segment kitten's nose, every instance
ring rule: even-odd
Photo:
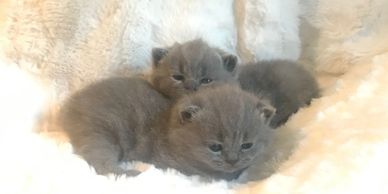
[[[230,164],[232,165],[236,164],[238,160],[238,156],[236,155],[229,155],[226,159],[225,161]]]
[[[184,82],[184,88],[187,90],[196,91],[197,89],[197,85],[195,81],[193,80],[188,80]]]

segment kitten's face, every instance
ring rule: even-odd
[[[173,118],[177,122],[171,122],[172,128],[175,128],[170,136],[178,153],[185,157],[186,161],[206,172],[211,172],[233,173],[244,169],[250,166],[260,155],[265,150],[272,138],[273,131],[268,125],[274,111],[272,107],[264,104],[255,97],[238,89],[231,87],[221,87],[211,90],[200,92],[201,94],[196,95],[186,102],[180,104],[180,107],[176,109],[176,113]]]
[[[151,82],[157,90],[170,97],[175,98],[181,97],[181,96],[198,90],[203,88],[216,86],[221,84],[230,83],[237,83],[236,72],[237,58],[233,55],[229,55],[222,53],[222,51],[209,47],[206,43],[200,40],[195,40],[181,44],[176,44],[168,49],[154,48],[152,52],[153,60],[153,69],[151,75]]]

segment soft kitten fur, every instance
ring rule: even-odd
[[[182,44],[176,43],[169,48],[153,48],[152,52],[153,66],[150,77],[151,84],[160,92],[171,98],[177,98],[183,95],[198,90],[196,89],[227,83],[234,83],[238,84],[237,79],[237,57],[233,55],[225,53],[219,49],[211,47],[205,42],[200,39],[196,39]]]
[[[319,97],[319,92],[318,85],[314,77],[305,69],[300,65],[294,62],[285,60],[273,60],[271,61],[264,61],[243,65],[240,68],[239,77],[239,81],[242,88],[259,96],[269,99],[276,110],[274,117],[271,122],[271,127],[277,127],[285,123],[292,114],[302,107],[309,104],[313,98]]]
[[[211,178],[234,179],[258,158],[272,138],[272,130],[268,125],[274,111],[272,107],[263,103],[255,96],[243,91],[236,86],[222,86],[212,89],[201,90],[189,96],[184,97],[169,109],[169,100],[154,90],[145,82],[137,78],[111,78],[91,85],[71,97],[65,105],[62,111],[62,124],[64,129],[68,134],[77,153],[96,169],[97,173],[102,174],[112,173],[133,175],[133,171],[125,171],[119,167],[119,163],[134,160],[152,163],[161,168],[174,168],[188,175],[200,175]]]
[[[110,173],[121,174],[131,173],[133,172],[123,170],[118,166],[120,162],[135,158],[140,160],[148,158],[148,152],[143,151],[149,149],[138,146],[148,145],[145,141],[150,140],[145,138],[151,128],[151,123],[160,113],[169,107],[169,100],[152,88],[149,83],[139,78],[133,78],[117,77],[100,81],[89,86],[71,96],[65,103],[60,114],[60,122],[63,128],[68,135],[76,153],[82,156],[89,164],[93,166],[98,174],[106,174]]]

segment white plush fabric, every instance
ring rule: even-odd
[[[242,176],[239,182],[204,182],[196,177],[186,177],[173,170],[161,171],[145,164],[134,163],[128,165],[145,171],[136,178],[118,178],[99,176],[81,159],[72,153],[71,147],[63,136],[34,132],[34,124],[52,100],[91,81],[113,73],[130,72],[147,68],[150,48],[155,45],[167,45],[177,40],[182,41],[200,36],[212,44],[239,55],[242,61],[258,59],[281,58],[297,59],[299,52],[297,7],[296,1],[286,0],[198,1],[107,1],[66,0],[62,1],[48,0],[17,0],[9,10],[11,17],[7,36],[0,39],[1,46],[6,50],[0,52],[0,153],[0,193],[148,193],[299,193],[362,194],[366,193],[383,194],[388,193],[388,155],[388,51],[387,0],[311,0],[301,1],[302,19],[301,31],[302,45],[302,60],[319,73],[337,74],[333,83],[324,82],[323,97],[314,101],[310,106],[299,111],[284,127],[277,130],[278,136],[273,146],[274,154],[264,163],[257,163]],[[300,137],[299,145],[287,160],[290,149]],[[272,175],[262,180],[244,181]]]
[[[341,74],[345,73],[353,66],[365,63],[371,63],[374,56],[388,51],[388,29],[387,25],[388,21],[388,0],[343,0],[339,1],[333,0],[305,0],[301,5],[302,18],[306,23],[307,28],[302,28],[302,37],[304,44],[304,52],[303,57],[309,58],[308,63],[315,66],[317,71],[333,74]]]
[[[177,0],[165,1],[161,0],[145,1],[117,0],[96,0],[92,2],[85,0],[67,0],[63,1],[53,0],[18,0],[13,3],[11,15],[12,20],[8,32],[10,43],[7,49],[7,55],[23,66],[54,82],[55,87],[59,96],[68,91],[72,91],[96,79],[112,74],[142,70],[149,66],[151,48],[157,46],[171,46],[175,41],[182,42],[197,38],[202,38],[210,44],[232,53],[239,53],[243,60],[278,58],[297,59],[299,55],[298,18],[297,2],[290,0],[261,1],[253,0],[234,2],[230,0],[215,1],[197,0],[181,1]]]

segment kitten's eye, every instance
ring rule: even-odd
[[[200,80],[200,83],[203,84],[207,84],[213,81],[211,78],[204,78]]]
[[[222,145],[220,144],[213,144],[209,146],[209,149],[213,152],[220,152],[222,149]]]
[[[252,143],[245,143],[241,145],[241,149],[243,150],[247,150],[251,148],[253,145]]]
[[[184,76],[182,75],[172,75],[172,78],[178,81],[183,81],[184,80]]]

